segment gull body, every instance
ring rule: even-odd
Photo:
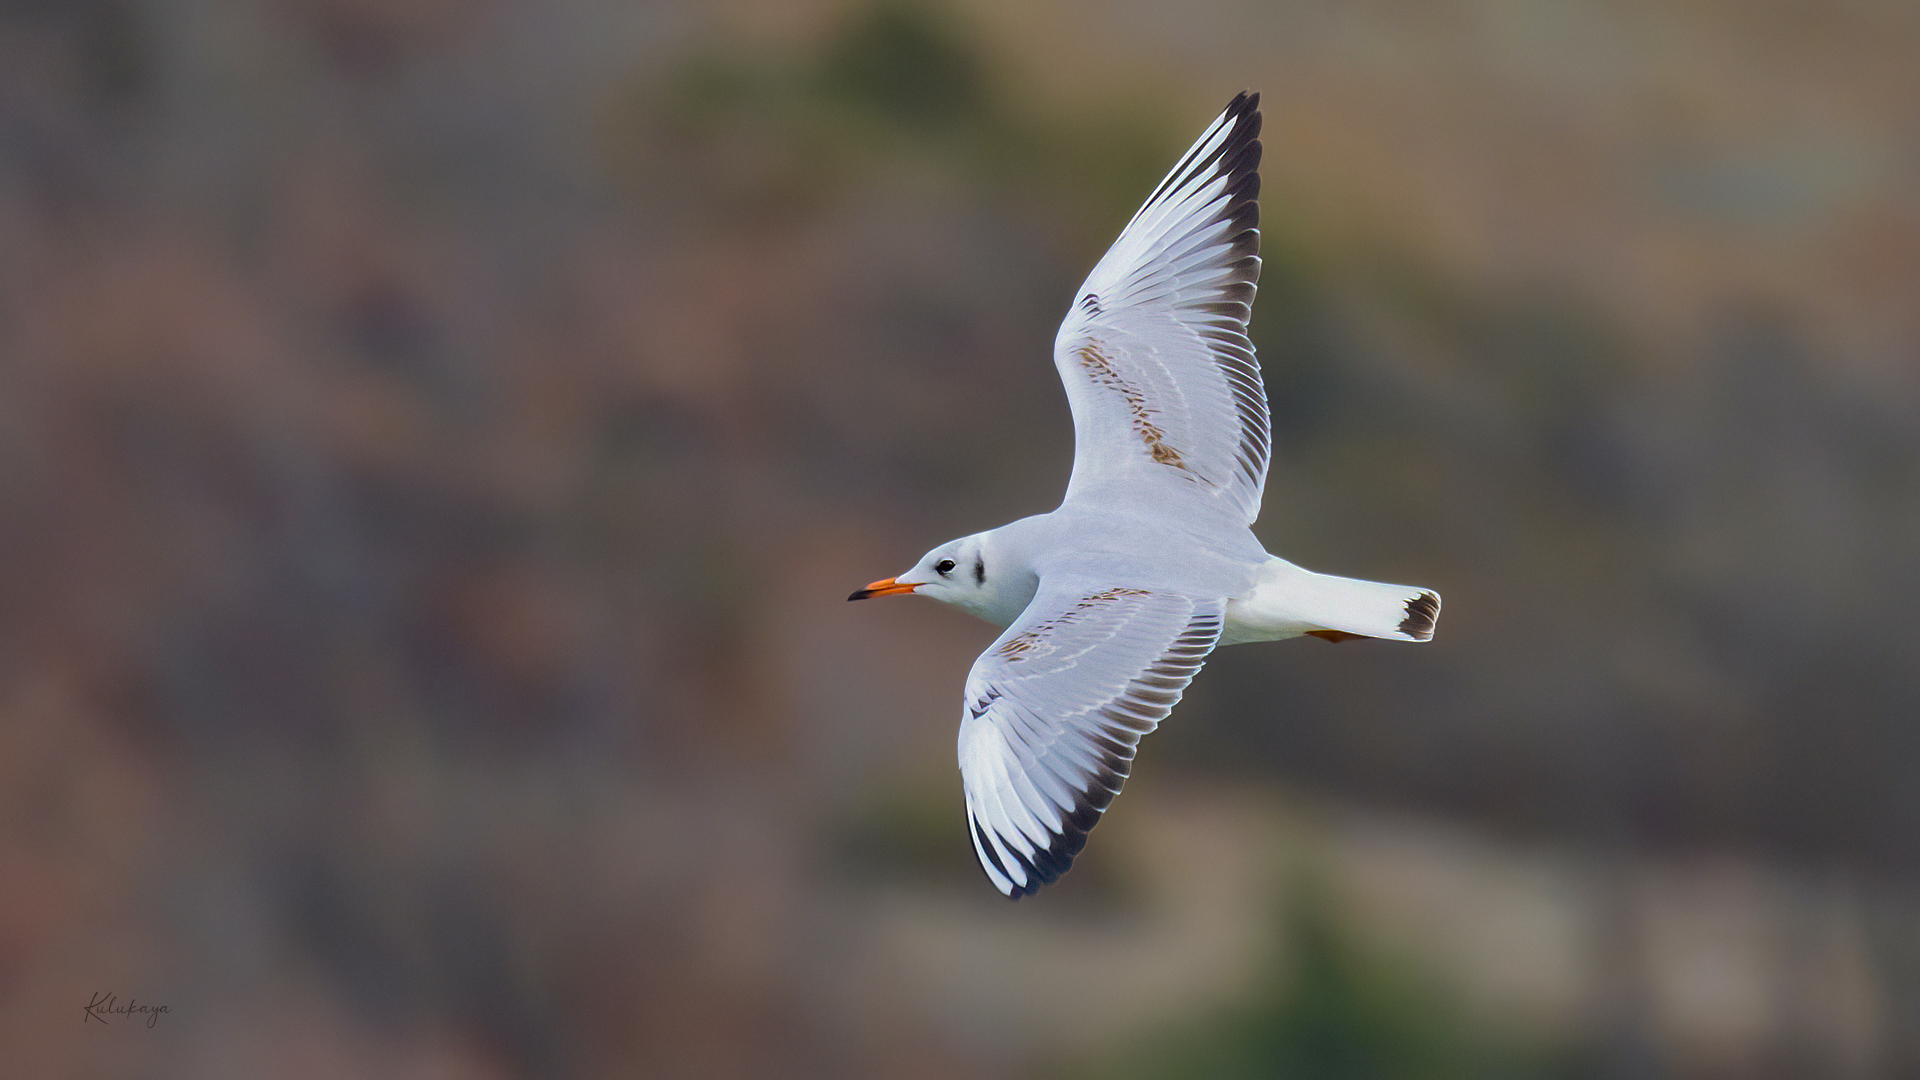
[[[1257,95],[1241,94],[1213,123],[1156,189],[1083,285],[1056,338],[1054,352],[1075,419],[1076,447],[1072,477],[1060,508],[936,546],[905,573],[858,589],[849,599],[912,593],[943,601],[1005,629],[967,678],[959,750],[970,830],[980,863],[993,885],[1012,898],[1031,893],[1064,873],[1126,777],[1139,739],[1166,717],[1213,647],[1310,635],[1336,641],[1359,637],[1423,642],[1431,637],[1441,604],[1432,590],[1313,573],[1265,551],[1250,527],[1259,513],[1270,443],[1265,392],[1246,328],[1259,268],[1257,210],[1260,117]]]
[[[1071,570],[1095,570],[1112,563],[1131,586],[1179,591],[1218,592],[1227,598],[1219,645],[1280,640],[1309,634],[1337,641],[1361,636],[1424,642],[1430,638],[1432,618],[1401,625],[1430,597],[1437,617],[1438,596],[1429,590],[1315,573],[1266,552],[1252,532],[1205,535],[1153,518],[1064,507],[936,546],[905,574],[870,585],[861,596],[911,592],[941,601],[1003,628],[1009,626],[1030,606],[1050,554]],[[1142,550],[1180,553],[1178,559],[1141,566],[1136,559]],[[944,574],[937,568],[948,561],[954,564]]]

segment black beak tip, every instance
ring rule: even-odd
[[[869,598],[872,594],[870,589],[863,588],[853,592],[848,598],[848,601],[856,601]]]

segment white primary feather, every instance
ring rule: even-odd
[[[1220,636],[1225,602],[1064,577],[1046,582],[1022,615],[975,663],[968,679],[958,746],[970,829],[981,864],[997,887],[1010,895],[1030,894],[1065,871],[1127,776],[1138,740],[1168,714]]]
[[[1076,452],[1066,502],[1142,498],[1224,506],[1243,525],[1258,516],[1268,461],[1270,436],[1267,400],[1246,328],[1260,267],[1257,201],[1261,152],[1258,95],[1242,94],[1212,123],[1145,203],[1084,282],[1056,338],[1053,357],[1065,384],[1075,422]]]

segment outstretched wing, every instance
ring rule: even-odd
[[[958,747],[971,835],[982,866],[1000,891],[1014,897],[1033,893],[1065,872],[1129,773],[1138,740],[1169,713],[1217,641],[1223,626],[1225,599],[1199,599],[1163,591],[1095,586],[1083,579],[1043,584],[1025,611],[975,663],[968,678]]]
[[[1076,454],[1066,499],[1166,498],[1171,490],[1188,489],[1250,524],[1258,515],[1270,452],[1269,411],[1260,372],[1246,329],[1260,268],[1257,202],[1261,153],[1258,95],[1241,94],[1230,104],[1160,184],[1085,281],[1055,340],[1055,361],[1067,389],[1075,424]]]

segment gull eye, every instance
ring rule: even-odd
[[[956,564],[954,560],[950,559],[942,559],[934,568],[937,572],[943,576],[947,575],[955,568]]]

